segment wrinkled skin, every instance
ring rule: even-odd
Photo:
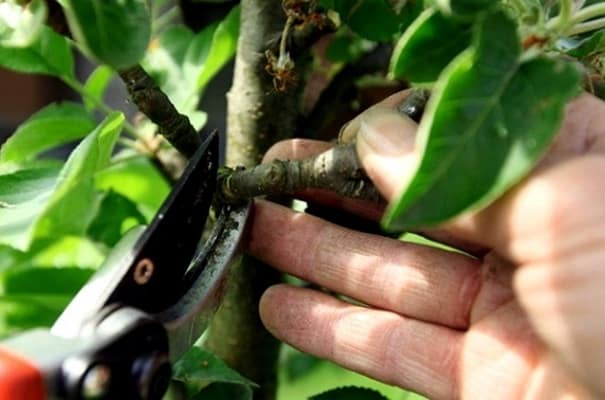
[[[347,303],[319,291],[280,285],[268,289],[262,298],[259,311],[266,326],[276,337],[306,352],[322,357],[390,384],[398,385],[436,399],[508,399],[605,398],[605,157],[605,103],[585,93],[567,106],[565,121],[552,147],[532,174],[487,209],[423,233],[466,251],[469,255],[454,253],[345,229],[322,220],[263,201],[256,202],[249,252],[276,268],[364,303],[367,307]],[[356,138],[358,153],[368,173],[384,196],[391,200],[402,189],[418,158],[414,149],[415,123],[394,111],[406,94],[402,91],[370,109],[349,123],[341,136],[345,141]],[[329,148],[328,143],[296,140],[277,143],[266,155],[266,159],[300,158]],[[381,210],[317,192],[312,197],[373,218],[379,218]]]

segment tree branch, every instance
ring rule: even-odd
[[[366,200],[379,203],[384,201],[361,167],[354,144],[346,144],[337,146],[316,156],[301,160],[278,160],[248,169],[223,169],[219,175],[218,190],[219,200],[228,203],[237,203],[261,195],[278,195],[291,194],[304,189],[311,188],[328,189],[344,197]]]
[[[187,157],[191,157],[195,152],[201,143],[200,137],[191,124],[187,116],[179,113],[166,95],[141,66],[137,65],[124,70],[119,71],[119,75],[125,84],[132,100],[141,112],[147,116],[151,121],[158,125],[159,133],[163,136],[180,152]]]

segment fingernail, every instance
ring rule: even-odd
[[[416,125],[412,120],[402,115],[396,110],[389,108],[377,108],[368,111],[361,117],[358,141],[363,141],[365,145],[373,151],[381,155],[390,156],[400,156],[408,153],[413,150]]]

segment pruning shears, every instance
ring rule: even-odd
[[[250,202],[233,206],[223,205],[214,210],[214,227],[205,231],[216,187],[218,156],[218,136],[214,133],[207,137],[190,160],[185,172],[151,223],[146,227],[134,228],[117,244],[100,268],[79,292],[50,329],[32,330],[0,342],[0,400],[87,399],[160,399],[167,389],[171,376],[171,364],[183,355],[199,338],[220,302],[230,267],[240,255],[250,208]]]

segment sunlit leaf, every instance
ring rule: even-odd
[[[86,94],[83,98],[84,104],[87,110],[91,111],[95,109],[98,103],[102,102],[106,90],[113,77],[113,71],[107,65],[100,65],[93,71],[87,79],[84,86],[84,90]]]
[[[71,33],[90,55],[102,62],[116,69],[122,69],[132,66],[140,61],[146,50],[150,39],[151,29],[151,20],[146,0],[58,0],[65,12]]]
[[[84,137],[94,129],[95,123],[91,115],[79,104],[68,102],[51,104],[34,114],[22,124],[18,128],[0,148],[0,162],[22,163],[36,158],[41,152],[71,141]]]
[[[12,174],[0,176],[0,200],[4,205],[0,210],[0,242],[24,250],[28,248],[34,238],[53,237],[69,234],[83,234],[86,230],[96,212],[98,204],[98,195],[94,185],[93,176],[98,170],[107,166],[114,146],[121,129],[124,118],[119,112],[109,116],[80,143],[70,156],[57,176],[53,170],[32,170],[18,171]]]
[[[25,73],[35,73],[55,76],[70,80],[74,80],[74,62],[72,53],[67,39],[56,33],[49,27],[43,26],[36,40],[27,47],[8,47],[0,45],[0,66],[15,71]]]
[[[562,121],[564,105],[580,90],[580,74],[574,64],[542,56],[524,61],[520,57],[521,48],[516,32],[516,24],[503,13],[494,13],[483,18],[477,27],[473,46],[456,58],[438,80],[418,131],[418,147],[422,153],[421,161],[401,197],[390,206],[383,222],[388,229],[400,230],[443,222],[465,211],[480,208],[492,201],[521,179],[532,167],[545,150]]]
[[[188,116],[196,129],[200,129],[205,124],[206,115],[197,109],[200,97],[208,83],[234,55],[239,31],[239,20],[240,10],[237,5],[229,13],[224,20],[217,24],[212,24],[195,34],[183,26],[168,27],[153,43],[143,62],[145,67],[168,96],[180,112]]]
[[[217,27],[213,34],[211,46],[197,77],[197,90],[201,93],[204,89],[212,77],[214,77],[220,70],[235,54],[239,32],[240,7],[236,5],[229,13],[221,23]],[[190,50],[185,59],[186,66],[190,63],[195,63],[197,58],[195,52]]]
[[[46,7],[46,3],[42,0],[33,0],[25,5],[21,5],[15,0],[6,0],[0,3],[0,46],[5,47],[27,47],[37,40],[43,27],[47,12]]]
[[[151,163],[147,157],[141,156],[116,163],[110,167],[96,174],[95,179],[95,184],[97,189],[105,191],[111,190],[122,195],[137,205],[141,212],[147,220],[151,220],[167,196],[170,190],[170,186],[164,178]]]

